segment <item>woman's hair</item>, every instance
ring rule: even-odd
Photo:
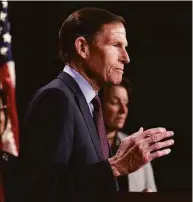
[[[99,96],[102,102],[104,99],[104,94],[105,96],[108,91],[110,89],[115,86],[120,86],[125,88],[127,92],[128,96],[130,96],[131,92],[131,83],[129,79],[123,78],[120,84],[115,84],[109,83],[107,84],[102,88],[101,89],[99,92]]]

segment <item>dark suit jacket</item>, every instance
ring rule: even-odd
[[[93,196],[97,194],[107,194],[116,191],[116,184],[108,160],[103,157],[97,132],[86,100],[81,90],[75,80],[65,72],[61,72],[56,79],[51,82],[37,91],[32,101],[29,106],[27,113],[23,138],[20,155],[23,180],[22,182],[23,186],[22,190],[25,194],[25,202],[33,201],[50,202],[68,201],[75,197],[83,199],[87,196]]]

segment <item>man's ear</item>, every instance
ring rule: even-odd
[[[89,46],[86,39],[83,37],[78,37],[75,41],[75,48],[77,52],[78,55],[85,59],[88,55],[89,53]]]

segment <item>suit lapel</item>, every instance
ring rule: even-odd
[[[58,77],[60,79],[64,81],[68,86],[75,94],[75,100],[81,112],[86,124],[90,135],[94,146],[96,151],[99,158],[99,159],[104,160],[103,154],[101,149],[100,142],[96,128],[95,124],[94,123],[92,115],[91,115],[89,107],[83,94],[80,88],[76,82],[71,76],[64,72],[61,72]]]

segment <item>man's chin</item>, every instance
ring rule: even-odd
[[[122,80],[122,76],[119,77],[114,79],[112,79],[111,83],[116,85],[120,84]]]

